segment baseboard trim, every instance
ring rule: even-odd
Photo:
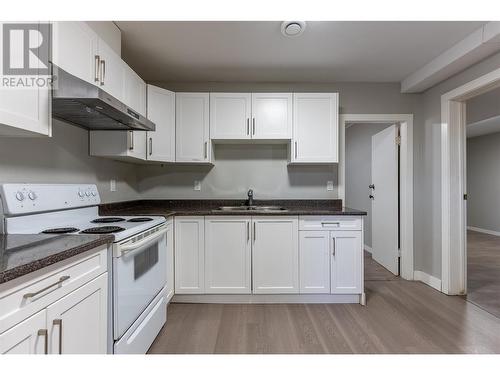
[[[500,236],[500,232],[486,229],[480,228],[479,227],[467,226],[467,229],[473,231],[488,234],[496,236]]]
[[[426,284],[439,291],[441,291],[442,285],[442,284],[441,280],[437,278],[422,271],[419,271],[415,270],[414,273],[414,280],[416,281],[420,281]]]
[[[279,295],[219,295],[188,295],[190,294],[183,295],[175,294],[172,300],[173,303],[194,303],[237,304],[249,304],[256,303],[260,304],[301,303],[307,303],[311,304],[318,303],[359,303],[363,304],[364,294],[352,294],[338,295],[325,294]]]
[[[371,255],[372,253],[372,247],[369,246],[365,244],[364,246],[364,250],[370,253]]]

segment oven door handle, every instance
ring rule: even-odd
[[[167,230],[166,226],[164,228],[145,238],[141,240],[127,245],[127,244],[123,245],[119,245],[119,252],[123,255],[130,252],[140,248],[147,244],[153,242],[164,235],[167,231]]]

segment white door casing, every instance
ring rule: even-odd
[[[398,133],[397,125],[393,125],[372,136],[372,164],[371,168],[373,189],[371,191],[372,197],[372,253],[373,259],[396,275],[399,273],[398,268],[399,259],[398,230],[398,147],[396,140]]]

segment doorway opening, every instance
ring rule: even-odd
[[[360,209],[369,213],[365,220],[365,249],[371,254],[366,254],[365,262],[374,266],[367,270],[367,279],[391,279],[398,275],[407,280],[414,280],[413,259],[413,160],[412,135],[413,115],[351,115],[347,114],[341,116],[339,136],[340,141],[339,184],[339,196],[347,206]]]
[[[466,220],[467,224],[466,241],[467,280],[466,299],[494,315],[500,318],[500,167],[500,87],[472,98],[465,102],[466,110],[466,145],[465,149],[466,179]]]

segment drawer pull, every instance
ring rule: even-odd
[[[59,350],[58,353],[61,354],[62,354],[62,347],[63,323],[62,319],[54,319],[53,321],[53,325],[59,325],[59,338],[58,342],[59,346]]]
[[[26,299],[34,297],[43,292],[55,286],[57,286],[61,283],[71,278],[69,277],[71,276],[61,276],[59,280],[51,284],[46,287],[35,292],[27,293],[22,297]]]
[[[320,224],[324,227],[331,226],[336,226],[336,227],[340,226],[340,222],[323,222]]]

